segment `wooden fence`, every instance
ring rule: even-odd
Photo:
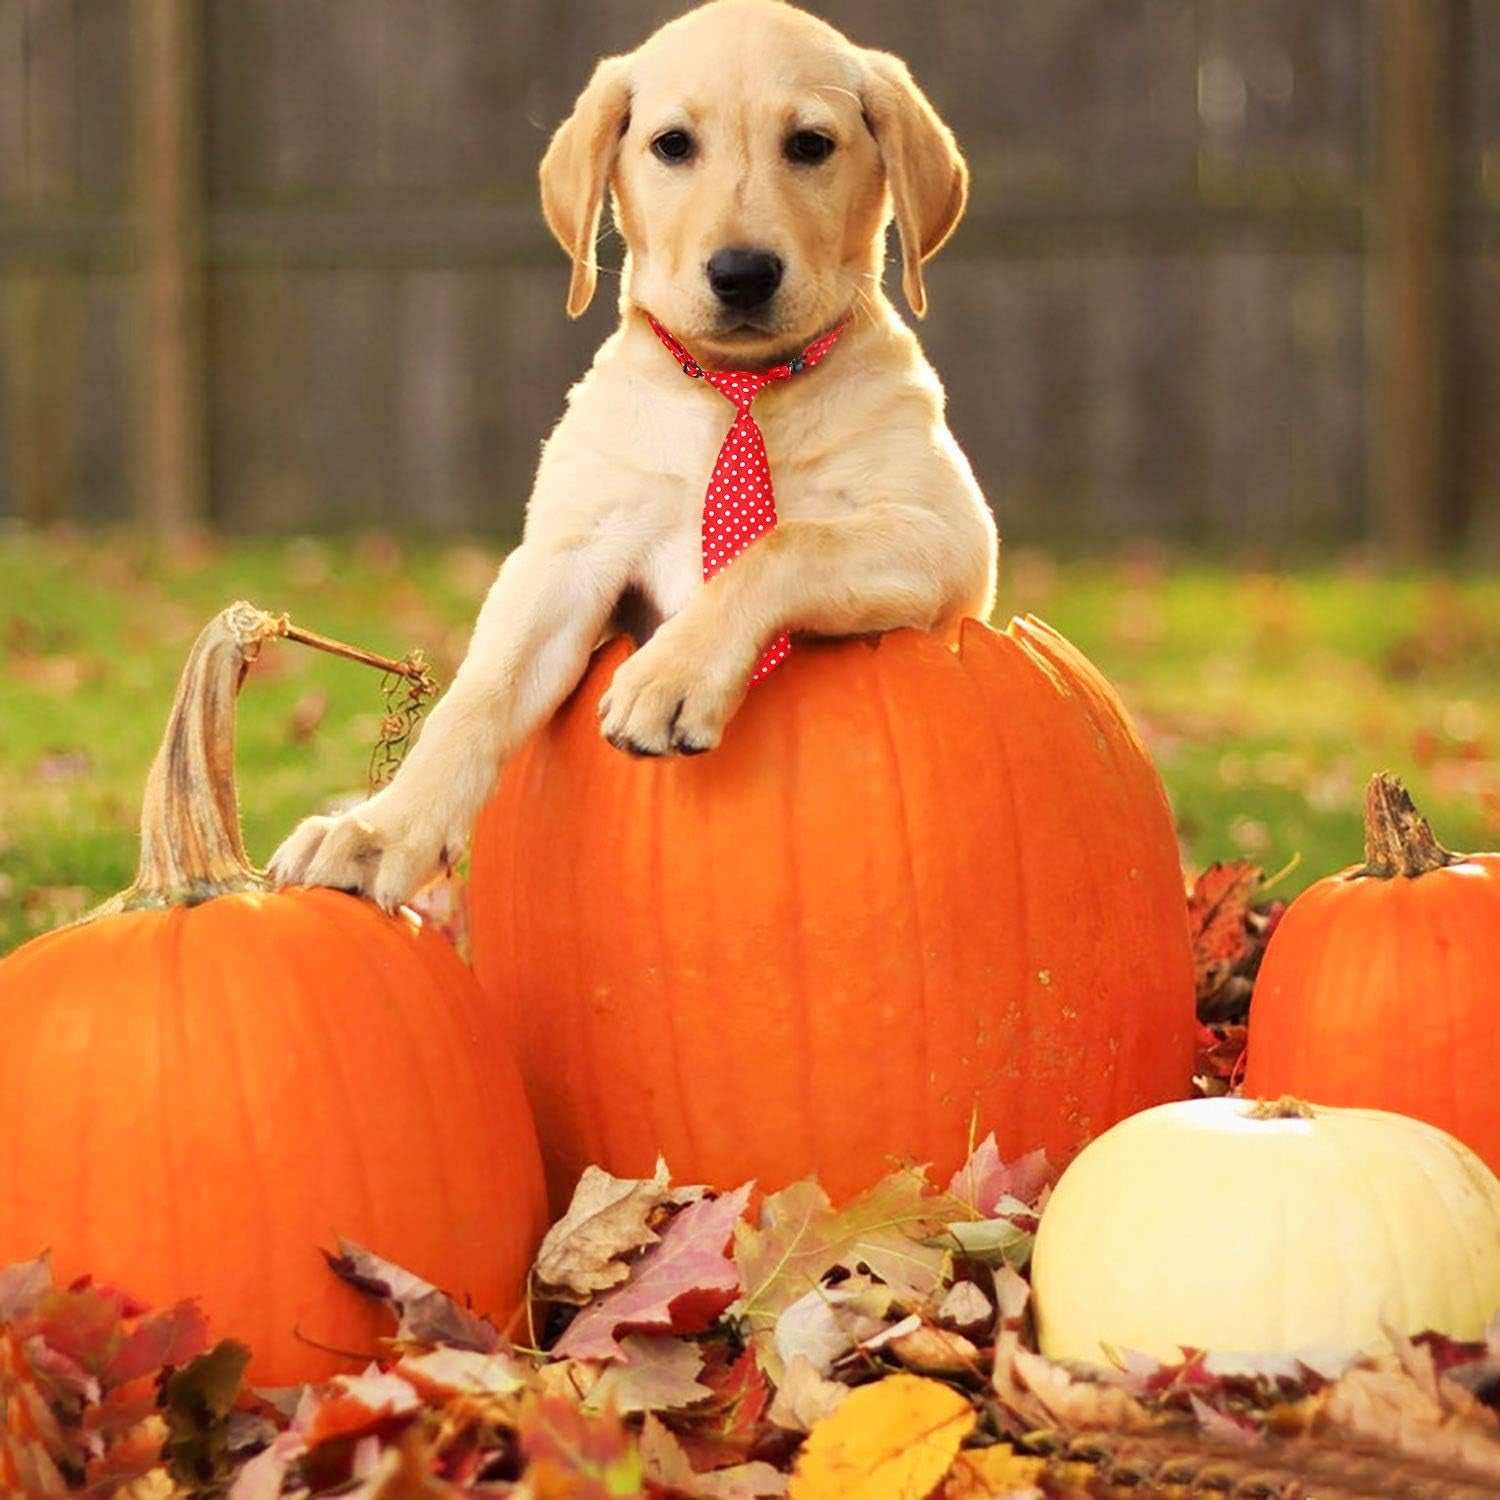
[[[1270,551],[1370,539],[1413,552],[1443,545],[1500,553],[1500,0],[811,0],[856,39],[904,53],[967,149],[977,184],[971,217],[932,270],[926,342],[948,382],[952,417],[1011,538],[1107,543],[1146,535]],[[0,0],[0,517],[293,528],[377,525],[445,532],[515,530],[541,438],[612,317],[608,293],[579,325],[562,316],[566,270],[535,205],[535,162],[599,53],[628,47],[681,5],[673,0]]]

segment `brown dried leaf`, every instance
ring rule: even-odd
[[[789,1359],[768,1412],[768,1420],[775,1426],[791,1431],[807,1432],[818,1422],[832,1415],[851,1392],[849,1386],[825,1378],[811,1360],[799,1354]]]
[[[658,1243],[634,1266],[626,1283],[583,1309],[553,1346],[556,1355],[587,1359],[621,1358],[618,1336],[623,1331],[690,1333],[705,1330],[732,1302],[741,1289],[739,1276],[726,1251],[747,1202],[751,1188],[748,1184],[734,1192],[690,1204],[671,1221]]]
[[[886,1346],[891,1354],[908,1368],[934,1374],[981,1374],[980,1351],[970,1340],[961,1335],[918,1320],[918,1327],[891,1338]]]
[[[788,1363],[799,1356],[810,1362],[822,1376],[828,1373],[835,1361],[855,1346],[885,1328],[893,1299],[890,1289],[863,1276],[854,1276],[834,1287],[816,1286],[783,1311],[775,1322],[770,1346],[761,1362],[766,1373],[775,1381]]]
[[[589,1166],[579,1180],[567,1212],[545,1235],[535,1263],[535,1278],[553,1299],[586,1302],[595,1293],[620,1285],[630,1276],[630,1266],[621,1258],[660,1239],[647,1222],[655,1210],[672,1199],[667,1164],[659,1159],[651,1179],[619,1179],[597,1167]]]
[[[694,1471],[688,1454],[671,1430],[657,1418],[648,1414],[638,1443],[643,1473],[648,1482],[694,1500],[753,1500],[785,1494],[788,1482],[786,1475],[765,1462],[740,1464],[706,1472]]]
[[[989,1327],[994,1316],[994,1306],[978,1285],[971,1281],[960,1281],[949,1288],[937,1308],[935,1320],[938,1324],[973,1337],[981,1336]]]
[[[1486,1478],[1500,1487],[1500,1419],[1460,1385],[1432,1371],[1429,1354],[1425,1370],[1420,1359],[1411,1359],[1409,1344],[1396,1358],[1349,1370],[1323,1394],[1319,1431],[1329,1429],[1376,1443],[1424,1463]]]

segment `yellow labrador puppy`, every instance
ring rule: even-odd
[[[991,609],[998,545],[991,515],[946,424],[941,385],[881,287],[886,228],[893,215],[901,239],[903,293],[915,315],[925,311],[922,263],[948,239],[965,207],[968,172],[952,137],[898,58],[855,46],[832,27],[780,0],[711,0],[662,28],[633,53],[603,60],[547,150],[539,171],[545,218],[573,261],[567,311],[580,315],[596,290],[595,244],[607,191],[626,247],[618,328],[604,343],[543,450],[520,546],[507,557],[481,610],[466,658],[394,782],[349,814],[305,820],[273,857],[277,880],[358,890],[393,908],[463,844],[502,764],[573,690],[600,640],[629,627],[645,642],[618,670],[601,707],[602,732],[615,746],[653,756],[717,746],[767,645],[785,631],[843,635],[906,627],[934,628]],[[721,393],[685,375],[650,328],[652,314],[709,370],[768,369],[842,322],[843,335],[815,370],[765,388],[753,403],[768,453],[780,523],[705,583],[699,541],[706,485],[734,411]]]

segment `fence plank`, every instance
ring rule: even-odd
[[[132,0],[131,60],[136,83],[132,127],[134,154],[133,196],[139,240],[136,390],[138,408],[134,514],[142,523],[165,532],[190,528],[208,515],[204,408],[206,356],[203,325],[201,159],[201,45],[198,0]]]
[[[0,410],[5,422],[4,448],[9,455],[10,510],[21,519],[43,525],[72,515],[78,487],[79,433],[79,357],[84,321],[79,278],[66,272],[26,271],[0,278]]]
[[[25,93],[25,197],[33,203],[57,204],[68,200],[75,186],[74,118],[76,106],[76,46],[74,0],[27,0],[25,11],[26,84]]]
[[[1451,182],[1452,8],[1449,0],[1386,0],[1380,9],[1378,80],[1380,94],[1378,164],[1373,212],[1378,260],[1370,278],[1375,378],[1372,464],[1381,533],[1389,546],[1406,555],[1421,556],[1455,539],[1451,500],[1452,432],[1449,407],[1453,310],[1448,245]]]
[[[28,57],[25,43],[26,21],[26,0],[0,0],[0,210],[23,199],[26,185],[25,114]]]

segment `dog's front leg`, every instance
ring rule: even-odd
[[[763,649],[784,630],[835,636],[868,633],[903,627],[929,628],[962,614],[988,614],[996,555],[993,529],[973,504],[946,514],[920,505],[872,503],[854,515],[835,519],[787,521],[765,535],[702,587],[642,648],[621,665],[600,706],[603,734],[615,746],[640,754],[695,753],[714,748],[742,698]]]
[[[507,558],[481,610],[464,662],[391,785],[342,816],[307,818],[272,856],[271,872],[278,884],[324,885],[366,894],[390,910],[408,898],[428,875],[459,852],[504,760],[551,714],[577,683],[628,579],[632,559],[607,541],[543,545],[527,541]]]

